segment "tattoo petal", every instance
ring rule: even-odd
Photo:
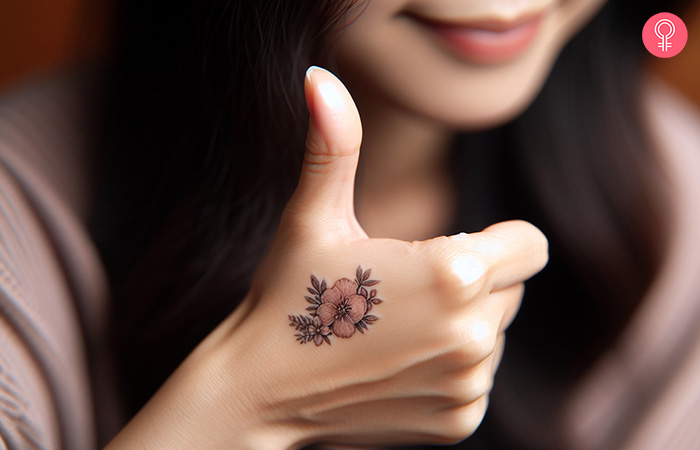
[[[347,316],[343,316],[334,322],[332,327],[334,335],[335,335],[341,338],[348,338],[352,336],[355,332],[355,325],[353,321]]]
[[[367,303],[363,296],[357,295],[352,295],[347,301],[349,308],[347,312],[347,316],[351,319],[353,323],[360,321],[366,312],[367,308]]]
[[[331,325],[334,322],[337,309],[336,305],[332,303],[322,303],[317,310],[317,317],[319,318],[322,325],[327,326]]]
[[[321,295],[322,304],[331,304],[338,305],[342,302],[343,298],[342,293],[334,287],[333,288],[326,290],[322,296]]]
[[[338,290],[344,299],[352,295],[356,294],[357,287],[356,283],[347,278],[340,278],[335,284],[331,290]]]

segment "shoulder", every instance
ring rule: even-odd
[[[615,447],[633,450],[668,448],[700,448],[700,436],[695,431],[700,427],[700,334],[697,330],[700,312],[700,233],[700,155],[700,111],[680,94],[662,81],[651,76],[646,80],[642,98],[647,130],[666,173],[667,185],[658,187],[669,201],[669,246],[657,277],[620,338],[583,379],[572,396],[566,418],[572,442],[578,442],[584,448],[594,447],[596,442],[603,442],[631,423],[627,442]]]
[[[81,79],[58,78],[36,83],[3,96],[0,100],[0,343],[0,403],[17,405],[18,411],[8,415],[6,408],[0,406],[0,439],[17,447],[43,447],[94,448],[95,432],[87,348],[106,348],[102,343],[107,296],[107,285],[96,251],[91,242],[84,223],[90,192],[87,178],[85,131],[81,129],[85,115]]]
[[[649,132],[658,150],[662,161],[666,166],[671,178],[678,181],[673,187],[677,194],[683,194],[690,190],[697,194],[700,187],[700,180],[698,176],[700,169],[700,108],[685,97],[673,87],[659,78],[649,74],[645,80],[642,98],[642,104]]]
[[[657,150],[660,163],[664,165],[666,174],[667,186],[660,186],[660,190],[666,188],[670,215],[669,219],[670,247],[665,266],[684,260],[684,264],[677,263],[675,271],[666,271],[669,277],[685,277],[689,280],[695,279],[700,265],[700,254],[695,250],[700,248],[700,236],[697,232],[700,227],[700,153],[700,109],[672,87],[659,79],[649,76],[644,90],[643,101],[649,134]]]
[[[700,436],[695,432],[700,424],[700,337],[696,323],[700,318],[700,246],[700,182],[700,109],[669,84],[652,76],[647,77],[643,99],[648,129],[658,152],[660,162],[665,166],[668,183],[667,189],[671,211],[669,248],[657,279],[632,322],[623,345],[628,349],[630,355],[639,355],[637,367],[647,374],[655,374],[644,382],[648,395],[648,406],[625,448],[634,449],[675,448],[696,448],[700,443]],[[646,375],[636,375],[642,380]]]
[[[646,83],[643,98],[644,113],[647,119],[647,129],[657,151],[659,161],[664,167],[667,183],[658,189],[664,189],[669,209],[669,249],[665,266],[673,265],[674,261],[685,261],[685,264],[677,264],[676,270],[668,272],[671,277],[684,277],[695,280],[700,264],[700,254],[695,250],[700,248],[700,236],[697,232],[700,228],[700,149],[700,109],[671,86],[659,79],[649,76]]]
[[[87,75],[71,73],[35,81],[3,94],[0,98],[0,162],[22,182],[44,186],[62,200],[67,207],[83,218],[89,201],[86,193],[90,193],[88,174],[88,136],[90,112],[88,106],[89,92],[93,83]]]
[[[91,81],[82,75],[65,75],[32,84],[0,98],[0,213],[0,234],[12,238],[3,242],[15,242],[20,236],[27,241],[25,247],[34,249],[42,243],[41,260],[34,265],[23,266],[20,270],[37,271],[48,268],[48,260],[54,266],[57,278],[87,311],[80,311],[85,318],[96,317],[94,302],[105,297],[106,285],[99,258],[90,237],[86,223],[93,190],[90,182],[91,168],[86,127],[88,123],[87,94],[86,88]]]

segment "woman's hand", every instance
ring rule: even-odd
[[[305,160],[298,188],[286,208],[279,229],[258,270],[247,298],[189,357],[115,441],[113,446],[135,444],[140,448],[170,447],[279,449],[296,448],[313,442],[359,444],[450,443],[464,439],[476,429],[486,410],[488,395],[503,349],[504,332],[519,307],[524,281],[542,269],[547,260],[547,240],[533,225],[518,221],[496,224],[479,233],[436,238],[425,242],[405,242],[387,239],[369,239],[355,218],[353,206],[354,179],[362,133],[359,115],[348,92],[333,75],[317,68],[307,74],[306,91],[311,117]]]

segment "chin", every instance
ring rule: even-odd
[[[530,105],[531,101],[528,99],[515,104],[501,105],[488,105],[492,108],[478,108],[471,107],[475,112],[471,114],[464,114],[463,110],[458,114],[449,114],[449,112],[436,117],[432,117],[432,119],[438,121],[444,126],[456,132],[473,132],[484,131],[502,126],[518,118]]]
[[[408,110],[445,128],[458,132],[471,132],[482,131],[499,127],[516,119],[528,109],[540,92],[546,80],[547,73],[531,76],[527,81],[522,81],[517,89],[489,89],[485,87],[480,89],[470,89],[461,96],[455,95],[450,96],[446,95],[440,97],[428,94],[433,100],[418,99],[414,102],[407,102],[402,106]],[[434,101],[441,97],[442,101]]]

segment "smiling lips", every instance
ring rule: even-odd
[[[491,64],[506,62],[516,57],[526,49],[537,34],[542,18],[542,14],[528,16],[516,21],[507,22],[491,20],[476,21],[457,24],[434,21],[419,17],[414,17],[415,20],[433,33],[459,56],[469,61],[478,63]]]

